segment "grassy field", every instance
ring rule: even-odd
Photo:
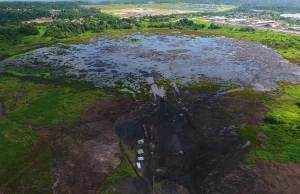
[[[255,126],[246,126],[240,129],[240,132],[243,138],[244,142],[249,141],[251,142],[251,150],[246,159],[246,162],[252,163],[261,160],[266,160],[280,162],[291,162],[300,163],[300,85],[287,85],[286,84],[279,86],[284,90],[284,94],[277,98],[273,98],[272,100],[266,100],[276,93],[256,93],[249,89],[235,92],[227,95],[228,96],[252,100],[258,100],[264,103],[264,104],[269,110],[265,115],[265,123],[259,127]]]
[[[70,125],[78,121],[80,112],[91,103],[105,96],[106,96],[102,91],[98,90],[87,89],[81,86],[60,84],[62,85],[56,85],[49,83],[40,83],[29,81],[23,81],[16,77],[0,75],[0,100],[4,105],[4,111],[0,108],[0,112],[5,114],[0,117],[0,146],[1,150],[0,159],[0,191],[5,190],[10,193],[51,193],[53,181],[51,176],[50,167],[51,155],[46,141],[38,138],[34,131],[31,130],[32,126],[46,126],[60,124],[66,124]]]

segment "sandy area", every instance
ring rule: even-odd
[[[164,15],[177,14],[190,13],[195,12],[197,11],[179,10],[164,9],[150,8],[128,8],[124,9],[120,9],[104,10],[102,11],[104,12],[117,15],[123,18],[132,17],[138,17],[148,15]]]

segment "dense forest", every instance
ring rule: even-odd
[[[0,39],[1,43],[16,44],[20,43],[23,36],[34,35],[40,34],[36,24],[22,24],[22,21],[26,21],[41,18],[45,18],[54,19],[53,24],[38,24],[48,26],[46,33],[46,36],[49,36],[59,38],[70,37],[78,34],[86,30],[95,30],[94,24],[88,19],[86,19],[84,25],[80,25],[76,23],[69,23],[73,20],[81,17],[85,18],[89,18],[92,16],[101,13],[96,9],[86,9],[79,6],[84,2],[0,2]],[[112,16],[103,16],[103,13],[101,19],[106,20],[110,20],[107,18],[112,18]],[[57,34],[58,30],[60,35]],[[90,28],[86,27],[90,25]],[[59,31],[57,28],[61,28]]]
[[[188,0],[184,1],[180,0],[152,0],[153,1],[151,2],[160,3],[177,3],[182,2],[204,4],[256,4],[258,5],[263,4],[267,4],[272,5],[270,4],[277,5],[299,5],[299,0]],[[94,4],[108,4],[117,3],[132,4],[136,4],[147,3],[151,0],[102,0],[91,0],[93,1],[89,1],[89,3]]]

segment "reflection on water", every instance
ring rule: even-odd
[[[268,88],[273,85],[279,80],[283,80],[291,82],[295,82],[299,81],[299,68],[285,60],[273,50],[264,46],[244,41],[221,37],[215,38],[204,38],[200,37],[194,38],[183,36],[179,37],[166,35],[153,35],[133,34],[135,35],[125,36],[117,40],[109,40],[104,37],[96,41],[91,39],[90,44],[74,44],[67,48],[57,45],[57,46],[38,49],[32,55],[10,60],[5,63],[7,70],[15,70],[33,73],[40,72],[52,72],[54,77],[73,76],[91,81],[98,86],[114,86],[116,81],[121,81],[128,86],[136,87],[140,81],[149,76],[152,72],[156,72],[173,81],[185,82],[201,79],[203,76],[221,80],[229,80],[244,86]]]
[[[283,14],[279,15],[282,17],[289,18],[298,18],[299,20],[300,16],[300,13],[295,13],[297,14]]]

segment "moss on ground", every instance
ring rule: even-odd
[[[260,101],[265,99],[267,95],[265,95],[267,94],[262,92],[260,93],[259,93],[254,90],[250,88],[247,88],[240,90],[228,93],[228,94],[225,95],[229,97],[233,97],[249,100],[253,100]]]
[[[182,91],[188,91],[193,93],[197,93],[199,92],[204,93],[210,92],[214,93],[220,90],[221,85],[215,82],[211,81],[199,80],[200,81],[195,81],[188,83],[184,85],[179,85],[178,88]]]

